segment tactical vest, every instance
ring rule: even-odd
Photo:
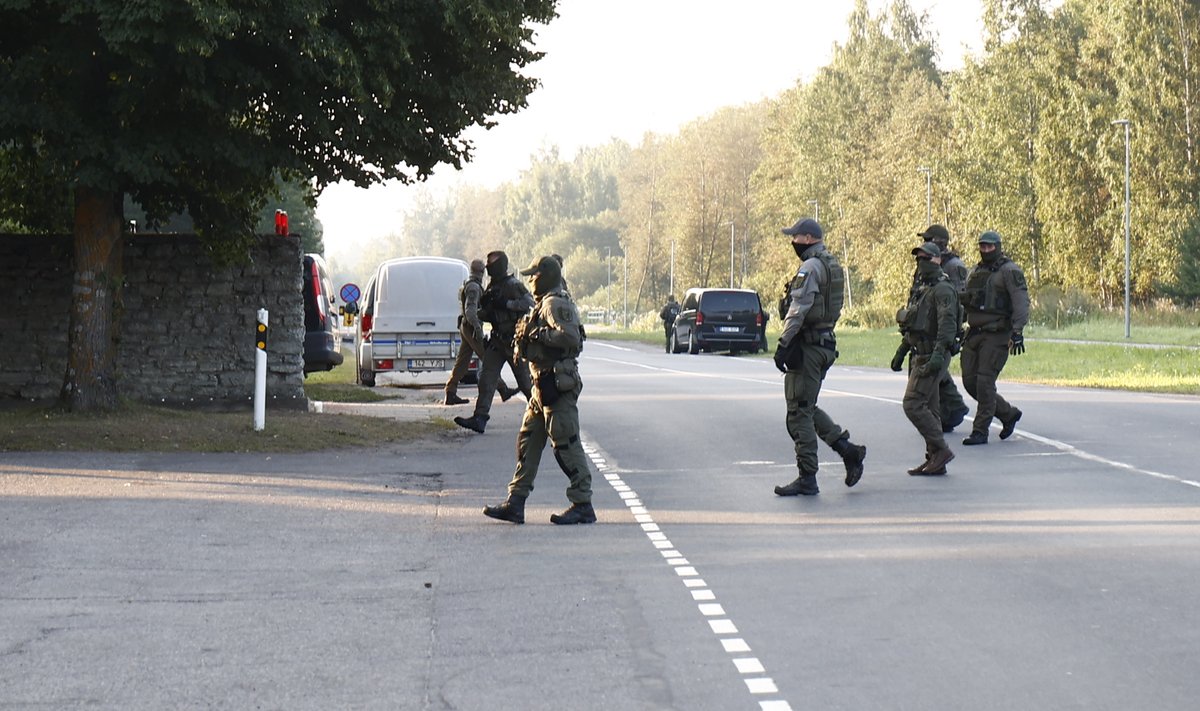
[[[507,336],[511,337],[517,322],[524,314],[510,310],[507,306],[507,302],[521,297],[523,293],[520,282],[516,277],[509,275],[497,285],[488,285],[487,294],[491,301],[489,310],[490,322],[495,330]]]
[[[966,309],[973,312],[1011,317],[1013,308],[1011,301],[1003,284],[1003,278],[1000,274],[1001,268],[1011,260],[1002,256],[990,265],[980,264],[970,272],[962,297],[962,302]]]
[[[584,336],[583,329],[576,312],[575,323],[579,330],[580,344],[579,348],[557,348],[542,342],[523,340],[518,344],[522,356],[539,369],[549,369],[558,361],[577,358],[581,352]],[[554,307],[553,301],[559,299],[566,300],[570,305],[570,300],[563,296],[548,295],[538,303],[530,314],[525,317],[528,323],[523,330],[527,333],[548,325],[548,320],[544,318],[542,313],[543,309],[550,309]]]
[[[465,312],[466,306],[466,294],[467,286],[473,282],[477,284],[482,288],[482,285],[480,281],[473,278],[467,278],[460,287],[458,294],[460,305],[460,312]]]
[[[825,284],[819,286],[819,294],[805,316],[803,324],[805,328],[821,330],[832,329],[840,317],[844,298],[844,272],[834,256],[830,252],[822,250],[813,256],[824,265],[828,277]],[[799,274],[790,283],[787,308],[790,308],[790,293],[802,285]],[[786,317],[786,308],[783,315]]]

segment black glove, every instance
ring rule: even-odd
[[[930,356],[927,362],[918,369],[918,376],[925,377],[938,374],[946,364],[945,357],[941,351],[934,351]]]
[[[1025,351],[1023,335],[1019,332],[1013,332],[1010,337],[1009,342],[1009,349],[1010,355],[1016,356],[1024,353]]]
[[[897,350],[891,362],[891,370],[895,372],[901,371],[903,367],[905,358],[909,352],[910,348],[907,343],[902,343],[900,347]]]
[[[788,363],[792,356],[791,350],[795,346],[784,346],[781,341],[777,346],[774,356],[774,361],[777,368],[781,372],[786,373],[788,370]]]

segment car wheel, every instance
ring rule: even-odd
[[[676,333],[673,330],[670,337],[670,342],[668,351],[672,354],[676,354],[680,352],[680,349]]]
[[[695,330],[693,329],[689,334],[688,350],[689,354],[699,354],[700,350],[700,345],[695,336]]]
[[[376,383],[375,374],[373,371],[365,371],[359,370],[359,383],[364,386],[369,387],[374,387]]]

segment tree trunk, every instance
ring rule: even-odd
[[[75,267],[68,341],[68,362],[60,400],[71,411],[106,411],[117,406],[115,305],[118,301],[123,280],[122,267],[122,210],[119,194],[81,187],[75,191],[74,245]]]

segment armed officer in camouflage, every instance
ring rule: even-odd
[[[779,496],[812,495],[819,493],[816,475],[818,468],[818,438],[831,446],[842,458],[846,469],[845,484],[853,487],[862,477],[866,448],[850,441],[848,432],[835,423],[817,404],[823,378],[837,357],[834,329],[841,312],[844,290],[844,272],[835,257],[824,248],[822,228],[814,219],[804,218],[791,227],[781,229],[782,233],[791,237],[793,249],[802,262],[780,307],[783,329],[775,355],[776,366],[785,374],[784,386],[787,405],[786,425],[794,444],[799,474],[790,484],[774,487]]]
[[[977,403],[971,435],[962,441],[966,446],[987,444],[989,427],[994,416],[1001,421],[1000,439],[1007,439],[1013,432],[1022,412],[1008,403],[996,390],[996,381],[1009,356],[1024,354],[1023,328],[1027,324],[1030,306],[1026,280],[1020,267],[1003,253],[1000,234],[988,230],[979,237],[980,262],[969,273],[962,301],[966,311],[968,329],[961,355],[961,363],[964,386]]]
[[[457,387],[467,373],[472,356],[484,352],[482,341],[484,333],[479,315],[480,303],[483,293],[482,281],[486,266],[482,260],[474,259],[470,265],[468,278],[459,289],[460,310],[459,330],[462,341],[454,365],[445,387],[445,405],[466,404],[468,400],[457,395]],[[501,377],[498,381],[498,390],[503,401],[510,399],[518,390],[509,387]]]
[[[491,334],[482,344],[480,371],[478,377],[478,395],[473,414],[471,418],[455,417],[454,423],[482,434],[490,417],[490,409],[503,366],[507,363],[513,371],[519,389],[528,399],[530,395],[530,377],[527,366],[516,357],[512,344],[517,322],[532,308],[534,301],[523,284],[508,272],[508,257],[502,250],[488,253],[485,268],[490,277],[489,283],[481,298],[480,318],[491,323]]]
[[[903,410],[925,441],[925,461],[907,472],[911,475],[945,475],[947,463],[955,456],[946,443],[939,414],[940,382],[947,371],[960,322],[958,293],[941,267],[942,251],[934,242],[928,242],[912,250],[917,269],[917,285],[911,293],[907,305],[896,314],[903,340],[891,363],[893,371],[901,371],[905,355],[911,352],[908,380],[903,400]]]
[[[947,229],[939,224],[931,224],[925,231],[916,234],[927,242],[935,244],[941,251],[941,268],[958,294],[961,294],[965,286],[968,269],[959,255],[949,249],[949,234]],[[957,388],[948,367],[939,384],[939,413],[943,433],[951,432],[963,421],[969,410]],[[960,351],[962,333],[961,320],[950,356],[955,355]],[[910,298],[920,286],[920,274],[915,269],[913,277],[913,284],[910,290]]]
[[[561,266],[550,256],[538,260],[520,274],[531,276],[536,303],[532,313],[520,322],[516,331],[516,344],[522,357],[528,360],[534,379],[533,397],[529,400],[517,439],[517,465],[504,502],[483,508],[486,516],[519,524],[523,523],[525,501],[532,491],[545,445],[549,438],[557,462],[570,481],[566,494],[572,506],[550,517],[552,523],[562,525],[594,523],[597,519],[591,503],[591,473],[580,441],[577,403],[582,387],[577,360],[582,348],[583,335],[576,307],[562,290]]]

